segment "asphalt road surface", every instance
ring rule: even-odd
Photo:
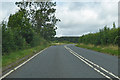
[[[7,76],[6,78],[107,78],[109,79],[114,78],[118,78],[118,59],[117,57],[106,54],[105,54],[90,50],[77,47],[71,44],[67,45],[64,45],[52,46],[48,48],[44,51],[38,55],[21,67]]]

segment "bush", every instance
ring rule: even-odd
[[[98,30],[100,31],[96,33],[92,33],[84,35],[79,38],[79,43],[91,44],[98,45],[107,45],[111,44],[115,45],[119,43],[119,37],[120,39],[118,32],[119,32],[119,28],[115,28],[115,22],[113,28],[111,28],[111,29],[106,26],[102,29]]]
[[[16,48],[14,40],[14,35],[12,31],[10,30],[12,29],[8,29],[4,30],[3,28],[2,33],[2,51],[7,53],[15,49]]]

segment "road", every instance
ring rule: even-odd
[[[110,79],[113,78],[117,78],[118,76],[118,59],[117,57],[106,54],[105,54],[90,50],[77,47],[72,44],[67,44],[69,45],[64,45],[52,46],[48,48],[44,51],[38,55],[21,67],[7,76],[6,78],[106,78]],[[97,65],[98,67],[95,66]],[[102,70],[101,68],[102,66]]]

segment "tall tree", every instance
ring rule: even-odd
[[[27,14],[27,16],[30,20],[32,22],[32,26],[34,30],[46,39],[49,40],[56,34],[55,31],[57,29],[56,26],[55,26],[58,21],[61,21],[55,17],[55,13],[56,9],[55,10],[56,2],[47,2],[49,1],[43,2],[36,2],[32,1],[34,2],[16,2],[16,6],[17,4],[19,8],[20,7],[21,10],[26,10]]]
[[[10,15],[8,23],[8,27],[15,31],[16,33],[16,30],[18,35],[23,37],[24,39],[25,37],[26,42],[29,43],[30,43],[31,39],[32,39],[32,35],[33,31],[31,27],[31,25],[29,21],[29,20],[26,15],[26,11],[25,10],[21,11],[23,10],[19,10],[18,12],[12,15]],[[15,23],[16,23],[16,24],[15,25]]]
[[[113,28],[116,28],[115,22],[113,22]]]

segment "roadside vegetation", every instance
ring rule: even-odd
[[[11,64],[11,63],[15,63],[17,61],[25,57],[28,58],[33,55],[40,51],[49,46],[49,44],[45,44],[47,45],[37,46],[32,48],[20,50],[12,52],[7,55],[2,56],[2,64],[3,62],[2,66],[5,67]],[[24,60],[25,59],[23,59],[23,60]]]
[[[85,44],[81,43],[76,45],[78,47],[89,49],[100,52],[105,53],[116,56],[118,56],[118,46],[116,45],[106,45],[108,46],[102,45],[98,45],[96,46],[92,44]]]
[[[79,37],[77,36],[64,36],[60,37],[56,37],[52,39],[52,41],[57,42],[70,43],[78,43],[78,41]]]
[[[79,43],[76,45],[79,47],[90,49],[101,52],[110,54],[118,56],[120,55],[118,52],[118,48],[120,43],[120,29],[118,26],[117,28],[114,22],[113,24],[113,28],[111,28],[111,29],[106,26],[102,29],[99,30],[99,32],[86,34],[87,35],[82,35],[79,39]]]
[[[50,44],[54,46],[57,45],[61,45],[70,44],[74,44],[74,43],[66,41],[58,42],[54,41]]]
[[[56,31],[54,31],[58,28],[55,26],[60,20],[56,18],[55,14],[56,10],[55,8],[56,4],[55,2],[27,2],[23,1],[25,2],[18,2],[14,3],[19,7],[19,10],[15,13],[10,15],[8,19],[8,23],[7,21],[2,21],[0,25],[1,28],[2,26],[2,61],[3,67],[4,67],[26,56],[31,55],[47,47],[51,44],[50,42],[55,35],[56,35]]]
[[[113,27],[111,28],[107,27],[107,24],[102,30],[101,28],[98,32],[94,33],[90,33],[85,35],[83,35],[79,37],[74,37],[66,36],[60,37],[56,37],[52,39],[53,41],[54,42],[59,43],[70,44],[74,43],[78,45],[75,46],[85,48],[93,50],[104,53],[106,53],[117,56],[120,56],[119,49],[118,49],[120,46],[120,29],[118,26],[117,28],[114,21],[113,23]]]

